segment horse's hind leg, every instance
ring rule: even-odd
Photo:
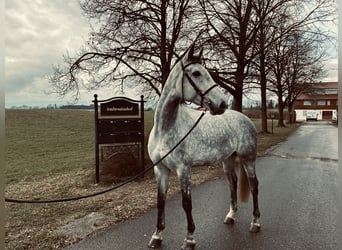
[[[148,245],[148,247],[153,248],[158,248],[161,246],[162,238],[162,231],[164,230],[165,226],[165,206],[166,196],[168,188],[169,182],[169,176],[170,170],[162,165],[159,165],[154,168],[155,175],[157,182],[158,189],[157,196],[157,207],[158,211],[157,220],[157,225],[156,230],[153,234],[151,239]]]
[[[241,158],[241,163],[243,167],[246,172],[248,178],[249,186],[251,192],[253,197],[253,218],[251,224],[250,231],[253,232],[259,232],[261,227],[260,222],[260,213],[258,203],[258,180],[255,171],[255,160],[245,159],[246,158]],[[243,171],[242,168],[241,171]]]
[[[225,225],[226,224],[234,224],[235,220],[235,214],[237,210],[237,177],[235,171],[235,162],[236,154],[234,154],[231,156],[223,162],[223,166],[224,172],[227,177],[230,189],[230,209],[224,220]]]

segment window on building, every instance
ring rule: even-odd
[[[336,89],[325,89],[325,94],[337,94],[338,92],[338,90]]]
[[[331,105],[331,101],[329,100],[318,100],[317,103],[317,105],[322,106],[327,106]]]
[[[303,105],[305,106],[309,106],[313,105],[313,101],[311,100],[304,100]]]
[[[317,105],[321,106],[325,106],[326,104],[326,100],[318,100],[317,103]]]

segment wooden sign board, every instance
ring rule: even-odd
[[[144,170],[144,101],[142,95],[140,100],[135,100],[124,97],[115,97],[104,100],[98,100],[96,95],[94,95],[95,126],[96,172],[96,183],[99,183],[99,154],[101,145],[118,145],[130,143],[135,143],[139,144],[141,169]]]
[[[140,115],[139,103],[133,102],[129,100],[120,98],[118,98],[100,105],[100,117],[112,117],[117,118],[122,117],[139,117]]]

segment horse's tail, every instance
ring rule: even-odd
[[[249,186],[248,178],[245,170],[241,162],[240,163],[240,198],[241,202],[247,202],[248,200],[250,191]]]

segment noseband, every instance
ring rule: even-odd
[[[201,97],[201,107],[203,107],[203,103],[205,95],[206,95],[213,89],[218,86],[220,85],[216,84],[215,84],[208,88],[206,91],[202,92],[196,85],[190,76],[186,73],[185,69],[189,66],[193,64],[196,64],[200,62],[192,62],[185,65],[184,65],[182,61],[181,64],[183,72],[182,85],[182,89],[183,101],[185,101],[184,98],[183,88],[184,82],[184,75],[188,79],[191,85],[199,96]],[[210,104],[210,102],[207,103]]]

